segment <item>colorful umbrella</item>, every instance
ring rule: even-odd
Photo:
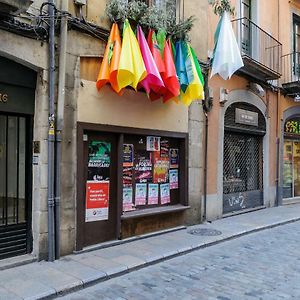
[[[160,89],[164,88],[164,84],[161,77],[153,58],[145,37],[143,32],[140,26],[138,26],[137,31],[137,37],[140,48],[147,72],[147,77],[138,84],[143,87],[149,96],[151,90],[155,92],[159,91]]]
[[[121,52],[118,71],[117,78],[118,85],[121,89],[127,86],[131,86],[136,90],[138,83],[146,77],[147,73],[137,39],[133,32],[127,19],[126,19],[124,23],[123,32],[123,39]]]
[[[119,64],[121,49],[121,40],[118,26],[115,22],[112,27],[102,62],[96,84],[97,88],[99,89],[107,83],[110,83],[112,87],[115,91],[119,93],[120,91],[117,80],[117,73]]]
[[[219,22],[215,36],[215,46],[213,58],[211,77],[218,73],[224,80],[230,79],[234,72],[240,68],[244,66],[243,62],[233,29],[230,21],[229,12],[224,12]]]
[[[188,51],[187,58],[188,63],[187,64],[190,69],[189,69],[187,73],[193,74],[189,76],[189,84],[186,89],[185,92],[182,92],[181,97],[183,103],[188,106],[192,103],[193,100],[200,99],[204,99],[203,83],[203,77],[201,71],[200,66],[194,52],[191,47],[191,46],[187,44],[186,46]],[[200,75],[199,73],[200,70]]]
[[[174,62],[171,43],[170,39],[165,43],[164,52],[164,59],[165,71],[162,75],[166,88],[166,90],[163,96],[164,102],[169,101],[167,100],[173,99],[176,103],[179,100],[175,97],[178,97],[180,93],[180,85],[177,77],[176,70]]]

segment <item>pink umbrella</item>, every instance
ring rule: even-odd
[[[143,87],[147,93],[149,95],[151,91],[152,90],[156,91],[160,89],[165,87],[157,67],[155,63],[147,42],[143,32],[140,26],[138,26],[137,31],[137,37],[146,69],[147,70],[147,74],[146,78],[139,83],[139,86]]]

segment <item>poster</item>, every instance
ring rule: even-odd
[[[167,184],[161,184],[160,187],[160,192],[161,204],[165,204],[170,203],[170,188],[169,183],[165,183]]]
[[[109,181],[104,181],[100,182],[94,181],[88,181],[86,184],[86,208],[85,221],[90,222],[102,220],[108,220],[109,206]]]
[[[144,205],[146,204],[147,188],[147,184],[145,183],[138,183],[136,184],[135,197],[135,205]]]
[[[170,168],[178,168],[179,166],[179,149],[175,148],[171,148],[169,152],[170,158]]]
[[[132,167],[133,165],[134,145],[132,144],[123,144],[123,167]]]
[[[143,183],[152,182],[152,163],[150,157],[150,153],[146,151],[140,151],[136,153],[135,166],[135,182],[138,183]]]
[[[132,186],[133,174],[133,167],[123,167],[123,186],[127,187]]]
[[[169,141],[164,139],[165,140],[161,139],[160,144],[160,155],[161,157],[165,157],[168,158],[169,156]]]
[[[106,142],[98,141],[91,141],[89,144],[88,149],[89,153],[88,154],[88,180],[107,181],[109,180],[110,174],[110,162],[111,144]]]
[[[132,187],[127,187],[129,188],[123,188],[123,211],[128,211],[133,210],[135,209],[133,203],[133,191]]]
[[[148,187],[148,205],[153,205],[158,204],[159,188],[158,184],[149,184]]]
[[[155,152],[154,154],[154,158],[153,177],[153,183],[164,183],[168,182],[169,172],[169,158],[165,157],[160,157],[160,153],[159,152]]]
[[[160,137],[148,136],[147,135],[146,150],[149,151],[160,151]]]
[[[169,172],[169,177],[170,189],[178,189],[178,169],[171,169]]]

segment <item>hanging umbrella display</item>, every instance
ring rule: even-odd
[[[128,20],[125,20],[123,30],[123,39],[121,52],[118,71],[117,77],[117,81],[120,89],[124,88],[127,86],[132,86],[136,91],[138,83],[144,79],[147,75],[146,69],[138,42],[132,30]]]
[[[97,88],[99,89],[106,84],[110,83],[113,90],[119,93],[120,89],[117,80],[117,74],[118,70],[121,51],[121,40],[118,26],[115,22],[112,27],[102,62],[96,84]]]
[[[162,76],[166,87],[166,90],[163,96],[163,101],[165,102],[171,99],[172,99],[176,102],[178,102],[177,96],[178,97],[180,93],[180,85],[177,77],[172,50],[171,42],[170,39],[165,43],[164,52],[164,59],[165,71]]]
[[[188,106],[192,103],[193,100],[200,99],[204,99],[203,81],[203,77],[202,75],[200,66],[197,59],[194,55],[194,52],[190,45],[186,44],[187,54],[186,60],[188,69],[187,74],[188,74],[189,83],[185,91],[181,94],[181,98],[183,103]],[[190,73],[193,75],[189,75]]]
[[[243,62],[233,29],[230,21],[229,12],[225,11],[222,16],[218,24],[217,29],[215,35],[215,47],[213,57],[211,77],[218,73],[224,80],[230,79],[234,72],[240,68],[244,66]]]
[[[164,84],[161,77],[152,55],[145,37],[143,32],[140,26],[138,26],[137,31],[137,37],[146,69],[147,70],[147,74],[146,78],[142,80],[139,84],[139,86],[143,87],[148,95],[148,97],[151,91],[156,92],[164,88]]]

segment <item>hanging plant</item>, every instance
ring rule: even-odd
[[[128,3],[127,10],[127,18],[136,22],[137,23],[141,22],[140,21],[144,16],[147,12],[148,7],[146,3],[138,0],[139,1],[131,1]]]
[[[235,14],[235,9],[231,4],[230,0],[208,0],[209,4],[213,7],[213,10],[216,15],[222,16],[222,14],[226,11],[233,15]]]
[[[189,36],[189,32],[190,32],[194,24],[195,18],[196,20],[195,16],[190,16],[190,17],[176,24],[175,22],[173,23],[172,24],[172,19],[168,20],[167,25],[168,23],[167,29],[167,33],[174,41],[179,40],[189,41],[190,40]]]
[[[111,0],[107,2],[106,7],[106,11],[105,9],[106,14],[112,23],[117,22],[124,22],[125,18],[126,20],[128,6],[126,2],[127,1],[119,0]]]
[[[139,23],[142,27],[146,33],[149,29],[153,29],[156,31],[161,30],[165,31],[168,36],[175,40],[184,40],[188,41],[189,37],[188,35],[192,28],[195,20],[194,16],[188,18],[180,22],[176,23],[176,17],[172,7],[167,6],[167,12],[161,9],[154,5],[149,6],[140,0],[131,0],[128,4],[128,1],[124,0],[109,0],[106,6],[106,13],[109,18],[111,22],[123,23],[126,18],[128,18],[133,26]]]
[[[160,9],[153,5],[149,7],[148,6],[146,12],[140,20],[140,23],[143,28],[147,30],[152,29],[157,30],[161,29],[165,30],[166,22],[166,15],[164,11]]]

